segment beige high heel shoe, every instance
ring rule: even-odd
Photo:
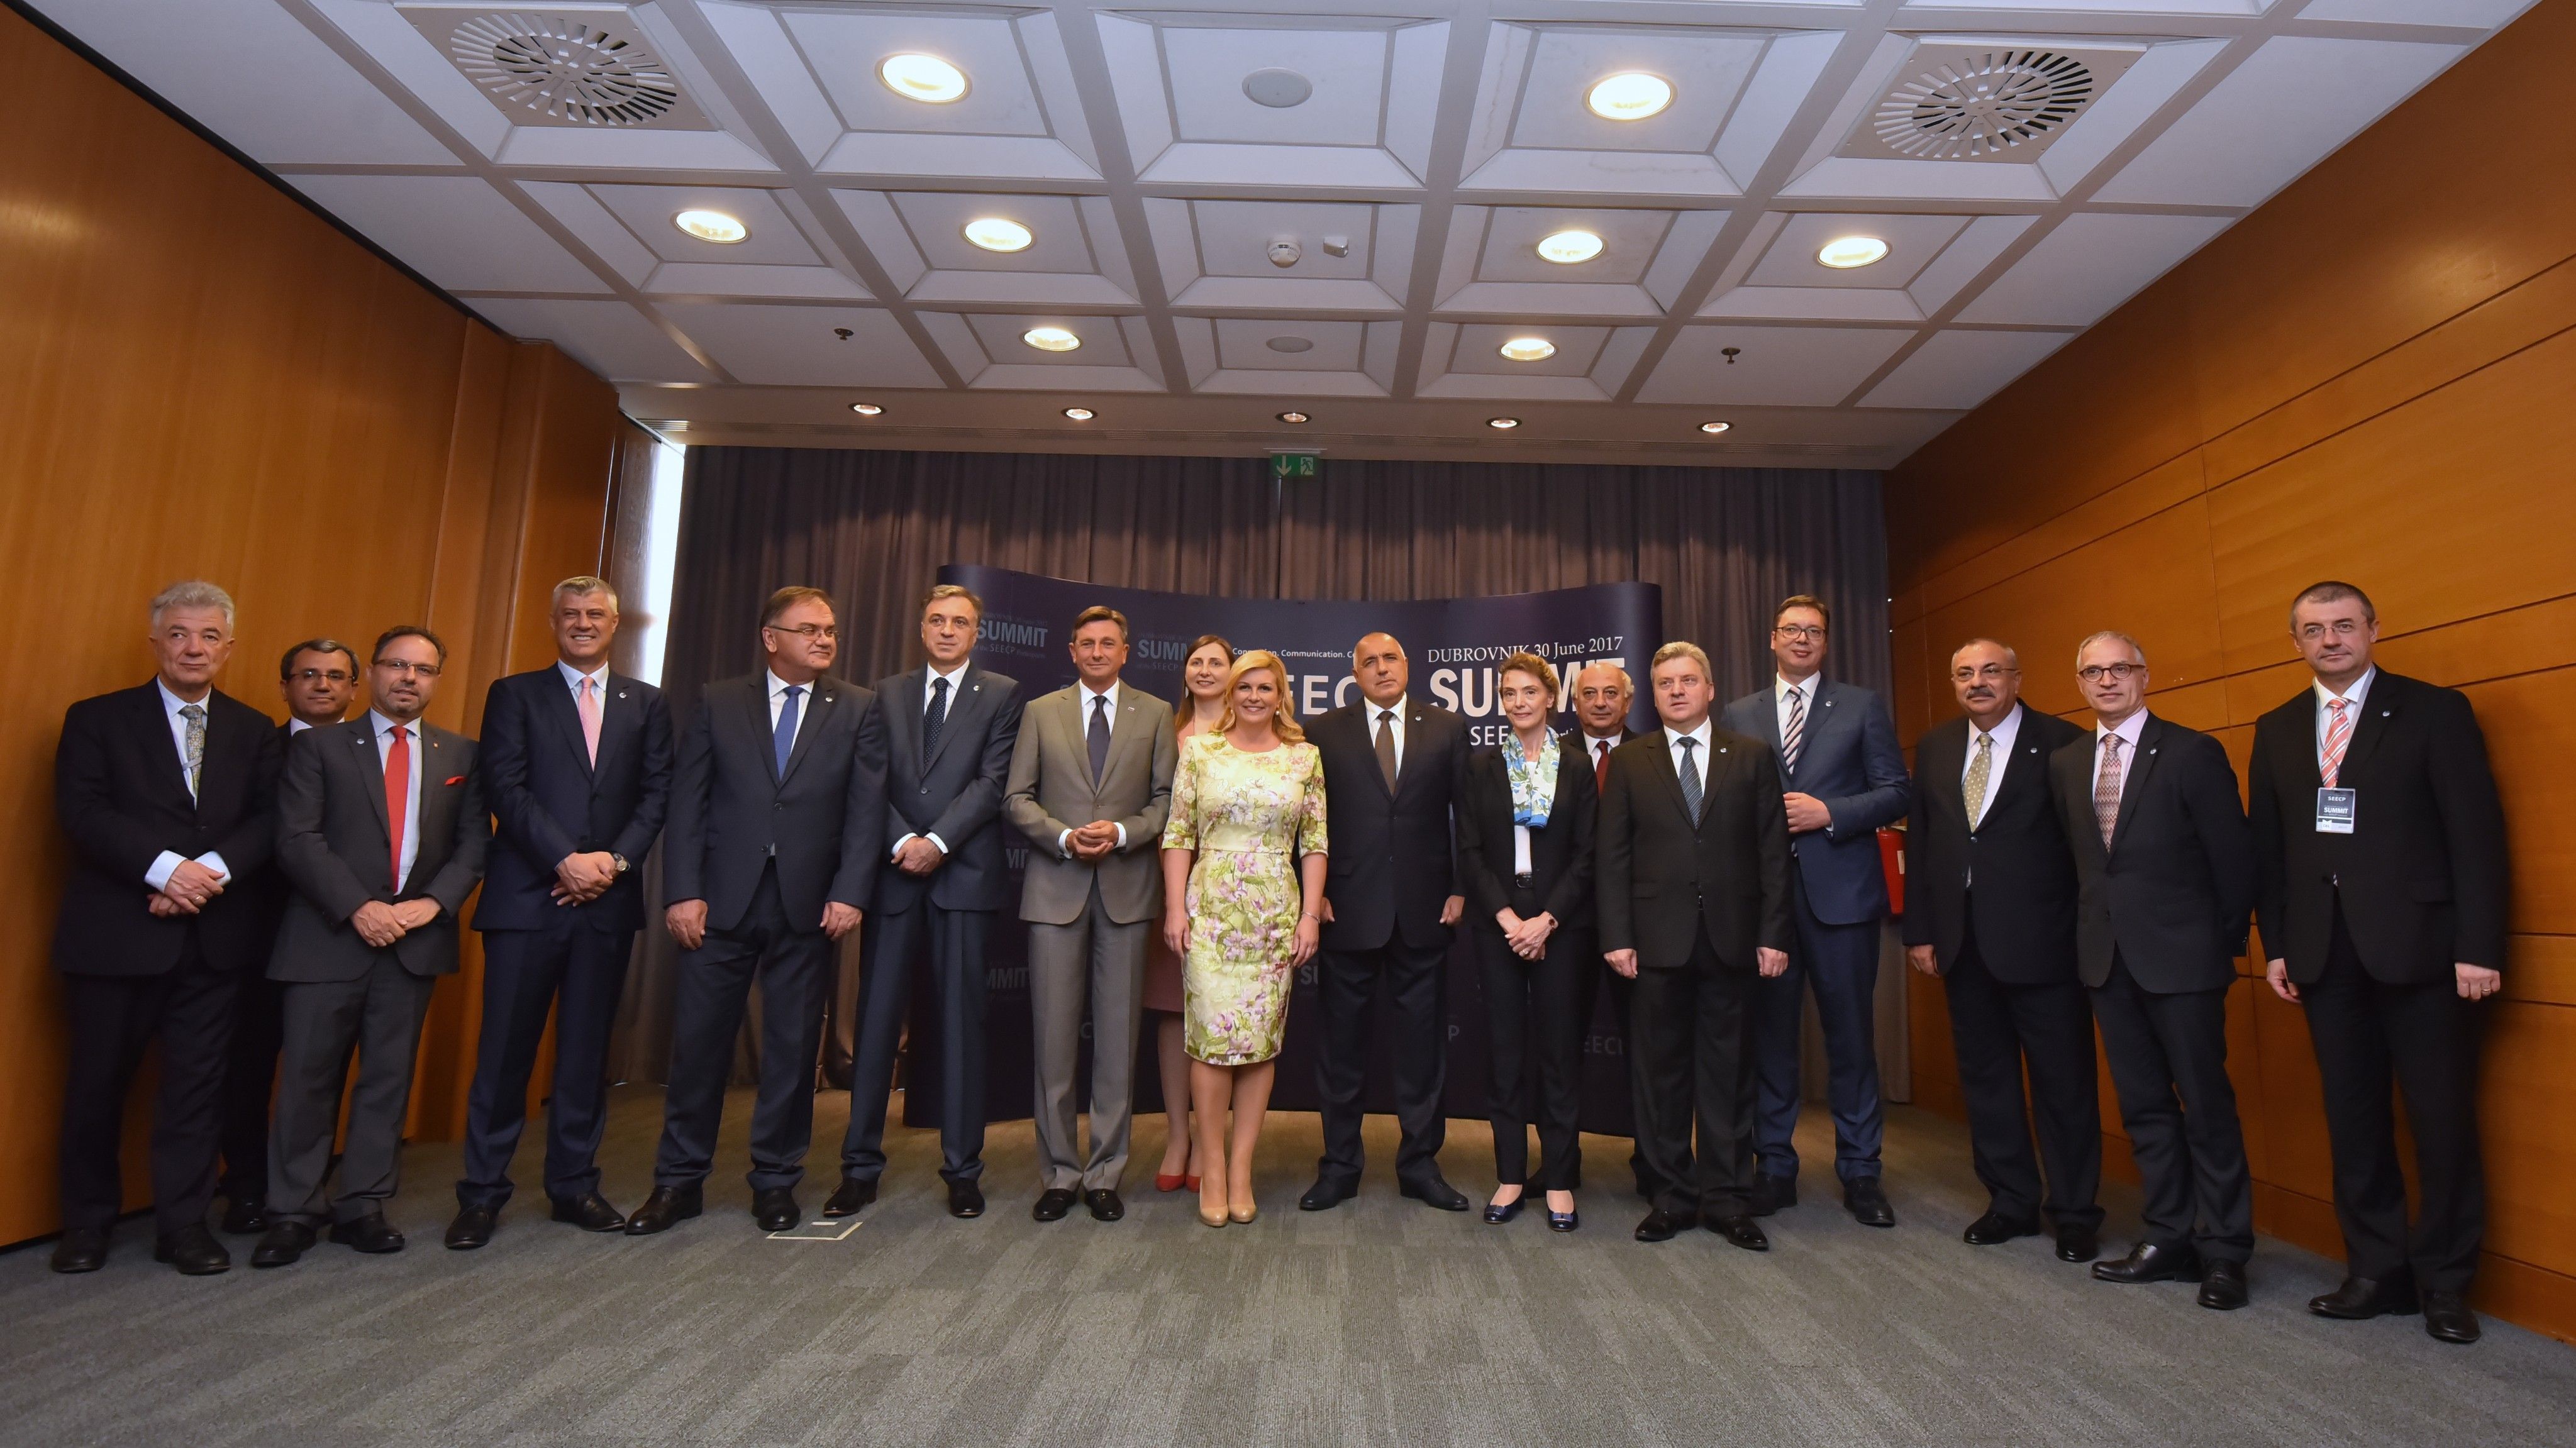
[[[1213,1228],[1221,1228],[1228,1224],[1231,1212],[1226,1208],[1212,1208],[1208,1205],[1206,1197],[1203,1193],[1199,1199],[1198,1211],[1199,1219],[1207,1226]]]
[[[1230,1200],[1227,1216],[1230,1220],[1239,1224],[1250,1223],[1256,1219],[1258,1212],[1257,1204],[1252,1201],[1248,1190],[1243,1196],[1239,1204]]]

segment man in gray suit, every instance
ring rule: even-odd
[[[1119,1221],[1124,1211],[1117,1189],[1128,1157],[1132,1084],[1148,929],[1160,912],[1159,851],[1177,752],[1170,706],[1119,682],[1129,651],[1128,620],[1114,609],[1094,605],[1076,618],[1069,646],[1080,682],[1027,704],[1011,763],[1003,809],[1007,820],[1031,841],[1019,914],[1031,925],[1028,950],[1035,1059],[1035,1119],[1042,1190],[1032,1213],[1038,1222],[1061,1220],[1079,1196],[1097,1221]],[[1075,1119],[1074,1085],[1087,993],[1093,1027],[1089,1155],[1082,1154]]]
[[[270,1226],[253,1253],[254,1268],[290,1265],[315,1243],[316,1225],[328,1209],[331,1239],[367,1253],[399,1252],[405,1243],[381,1210],[398,1187],[399,1157],[419,1038],[435,979],[458,969],[458,916],[483,873],[490,834],[473,740],[422,722],[444,662],[444,645],[426,628],[401,625],[378,638],[368,672],[373,707],[361,719],[309,729],[290,743],[278,793],[278,860],[296,893],[287,904],[268,974],[284,984],[282,1053],[270,1169]],[[352,1048],[359,1054],[336,1196],[325,1202],[324,1189]]]

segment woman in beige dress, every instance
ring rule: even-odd
[[[1227,709],[1215,729],[1182,745],[1161,856],[1166,886],[1165,941],[1184,960],[1185,1046],[1191,1060],[1193,1132],[1202,1174],[1199,1215],[1210,1227],[1255,1219],[1251,1170],[1283,1036],[1292,974],[1317,951],[1328,848],[1321,758],[1290,714],[1285,665],[1267,650],[1240,656],[1228,672]]]
[[[1185,1188],[1195,1193],[1200,1185],[1189,1125],[1190,1063],[1184,1047],[1183,962],[1156,931],[1149,939],[1143,996],[1144,1009],[1160,1014],[1156,1040],[1167,1121],[1167,1147],[1155,1177],[1156,1190],[1166,1193]],[[1176,737],[1181,742],[1216,728],[1225,710],[1227,672],[1235,660],[1232,645],[1220,635],[1207,634],[1194,641],[1183,663],[1185,696],[1174,712]]]

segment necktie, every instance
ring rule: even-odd
[[[1596,763],[1596,793],[1606,792],[1606,782],[1609,753],[1611,745],[1608,740],[1593,740]]]
[[[1967,815],[1972,831],[1980,821],[1987,793],[1990,786],[1992,758],[1991,750],[1992,740],[1990,733],[1980,731],[1977,738],[1976,751],[1968,767],[1964,783],[1964,795]]]
[[[1803,742],[1804,702],[1803,690],[1793,686],[1788,692],[1789,715],[1782,729],[1782,759],[1784,771],[1794,774],[1799,760]]]
[[[1099,782],[1103,773],[1109,749],[1111,728],[1105,712],[1107,701],[1105,696],[1094,696],[1092,714],[1088,727],[1086,740],[1091,772],[1095,785]]]
[[[2103,736],[2103,759],[2097,775],[2094,794],[2094,805],[2103,845],[2108,850],[2114,833],[2121,801],[2123,775],[2119,750],[2123,741],[2119,735],[2112,734]]]
[[[596,765],[603,720],[601,702],[598,696],[598,685],[592,677],[584,676],[577,683],[577,706],[583,730],[589,761]]]
[[[402,888],[404,844],[410,800],[410,754],[407,729],[397,724],[390,731],[391,740],[385,756],[384,783],[390,843],[391,880],[396,893]]]
[[[773,739],[774,760],[777,773],[783,779],[798,728],[799,702],[803,690],[801,686],[789,685],[784,692],[784,699],[774,728]]]
[[[1687,810],[1695,826],[1701,822],[1704,801],[1703,788],[1694,752],[1698,741],[1690,736],[1683,736],[1675,742],[1683,752],[1677,774]]]
[[[1391,793],[1396,786],[1398,763],[1393,733],[1393,710],[1381,710],[1378,719],[1378,728],[1374,742],[1374,752],[1386,784]]]
[[[2329,720],[2320,763],[2321,781],[2324,786],[2331,788],[2336,786],[2340,768],[2350,741],[2352,725],[2348,711],[2349,699],[2338,698],[2328,701]]]
[[[202,705],[191,703],[182,706],[178,712],[185,722],[184,766],[187,785],[193,799],[199,795],[206,738],[205,710]]]
[[[922,740],[922,761],[925,772],[931,759],[935,757],[943,728],[949,690],[948,679],[941,677],[933,680],[931,695],[923,725]]]

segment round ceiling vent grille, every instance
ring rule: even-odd
[[[449,47],[457,66],[506,106],[522,107],[554,119],[598,126],[633,126],[651,122],[673,110],[680,102],[679,86],[663,63],[641,46],[581,21],[559,16],[495,13],[467,19],[452,32]]]
[[[2068,124],[2097,91],[2094,72],[2078,59],[2045,51],[2006,50],[1952,60],[1898,84],[1882,100],[1873,119],[1873,132],[1888,149],[1914,159],[1983,159],[2043,138]]]

